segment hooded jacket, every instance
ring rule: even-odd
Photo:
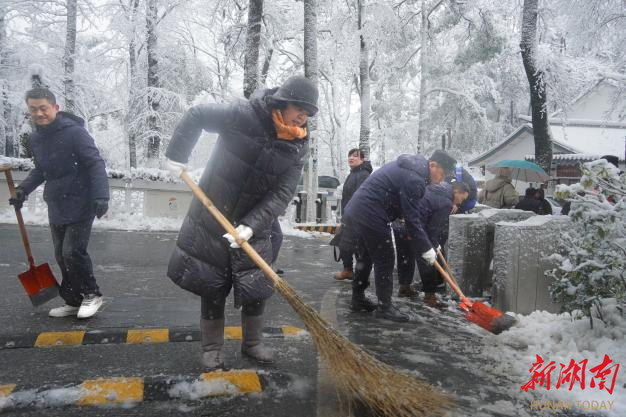
[[[269,264],[272,252],[269,237],[272,222],[284,211],[294,195],[307,152],[306,139],[280,140],[276,135],[268,99],[275,92],[276,88],[258,91],[248,100],[240,100],[230,104],[215,104],[195,106],[186,113],[176,128],[166,152],[168,159],[186,163],[192,150],[202,131],[217,132],[219,137],[199,183],[202,189],[226,218],[235,225],[243,224],[252,228],[254,233],[249,242]],[[201,296],[216,300],[225,299],[233,285],[236,307],[269,298],[273,292],[272,284],[241,249],[231,249],[223,236],[225,232],[199,200],[194,197],[180,231],[175,249],[168,266],[168,276],[179,286]]]
[[[50,224],[61,225],[76,223],[95,217],[94,199],[109,199],[109,187],[105,166],[93,139],[84,127],[84,119],[66,112],[58,112],[54,121],[46,126],[40,126],[31,134],[30,143],[34,158],[35,167],[20,185],[26,194],[30,194],[41,184],[45,182],[43,197],[48,206],[48,216]]]
[[[365,161],[357,167],[352,168],[344,183],[342,191],[342,198],[341,203],[342,213],[343,213],[347,204],[350,200],[356,191],[367,178],[371,173],[373,169],[369,161]]]
[[[423,197],[427,181],[429,177],[428,162],[422,155],[402,155],[395,161],[389,162],[370,175],[355,193],[346,207],[344,215],[344,223],[349,227],[353,227],[358,235],[373,232],[383,235],[389,233],[389,223],[400,217],[404,217],[408,234],[415,243],[417,250],[424,252],[432,247],[420,220],[419,207],[419,202]]]
[[[479,195],[479,201],[484,204],[496,208],[513,208],[518,203],[519,197],[517,192],[511,183],[511,179],[508,177],[498,176],[487,181],[484,188]]]

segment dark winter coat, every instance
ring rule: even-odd
[[[470,173],[464,168],[462,170],[461,181],[468,185],[469,189],[469,195],[467,199],[463,202],[459,208],[458,214],[468,213],[470,210],[474,208],[477,202],[478,192],[476,183],[474,179]]]
[[[448,220],[453,204],[453,197],[451,184],[446,183],[429,184],[426,188],[423,198],[419,201],[418,206],[420,221],[424,228],[432,246],[434,248],[443,243],[442,237],[447,236]],[[392,227],[398,239],[411,239],[408,235],[405,223],[403,219],[398,219],[392,222]]]
[[[549,215],[553,214],[553,212],[551,204],[544,198],[538,200],[540,204],[540,206],[538,214],[543,215]]]
[[[362,164],[354,168],[351,168],[351,172],[347,177],[344,183],[342,193],[341,208],[343,213],[347,204],[350,200],[356,191],[372,172],[372,167],[370,161],[364,161]]]
[[[534,212],[539,215],[541,210],[541,205],[542,205],[540,201],[534,197],[525,196],[521,199],[515,207],[517,209]]]
[[[432,247],[420,220],[419,209],[419,202],[423,196],[429,175],[428,162],[422,155],[401,155],[397,160],[386,164],[370,175],[355,193],[347,206],[344,214],[343,223],[354,229],[356,233],[362,235],[370,230],[381,235],[389,233],[389,223],[400,217],[404,217],[408,234],[415,244],[418,251],[424,252]]]
[[[427,186],[424,196],[420,201],[418,205],[419,214],[421,223],[423,224],[431,244],[434,249],[442,243],[442,236],[447,236],[447,230],[449,223],[449,218],[453,203],[453,198],[452,187],[446,183],[432,184]]]
[[[83,126],[85,122],[81,118],[65,112],[58,112],[54,121],[49,125],[37,128],[30,138],[30,143],[34,158],[35,167],[20,185],[26,194],[29,194],[45,181],[43,197],[48,206],[48,216],[50,224],[61,225],[76,223],[95,217],[94,199],[109,199],[109,188],[105,165],[92,138]]]
[[[180,162],[186,162],[202,130],[220,134],[199,184],[218,209],[235,225],[243,224],[252,228],[255,235],[248,241],[267,262],[271,262],[272,250],[269,237],[272,223],[286,208],[293,196],[301,174],[307,150],[307,143],[305,139],[281,140],[277,138],[267,98],[277,89],[257,91],[249,101],[242,100],[229,104],[200,105],[190,109],[177,126],[166,152],[167,158]],[[198,199],[194,198],[180,231],[175,250],[169,262],[168,275],[178,286],[201,296],[217,300],[225,299],[233,285],[236,307],[269,298],[274,291],[271,283],[241,249],[231,249],[223,236],[225,232]]]

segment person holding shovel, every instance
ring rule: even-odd
[[[355,276],[352,282],[352,295],[351,310],[356,311],[376,311],[376,317],[399,322],[408,321],[409,317],[394,306],[391,300],[393,288],[393,272],[395,256],[389,224],[402,216],[405,220],[408,234],[414,243],[415,249],[427,263],[432,264],[437,260],[435,250],[430,241],[420,218],[419,202],[424,196],[426,185],[440,183],[449,175],[454,172],[456,161],[444,151],[436,150],[429,160],[420,155],[402,155],[395,161],[388,163],[370,175],[356,192],[346,207],[343,220],[342,250],[351,242],[355,242],[357,258]],[[373,265],[378,306],[365,298],[365,290],[369,285],[369,275]]]
[[[187,111],[175,130],[166,152],[167,166],[173,175],[179,177],[185,169],[189,156],[203,130],[219,133],[219,137],[199,183],[200,187],[229,221],[235,225],[238,237],[248,242],[268,264],[273,256],[270,238],[272,223],[286,208],[293,197],[301,174],[308,148],[307,120],[317,112],[318,90],[312,82],[301,76],[289,77],[279,88],[257,90],[248,100],[239,100],[229,104],[212,104],[196,106]],[[261,363],[272,363],[273,351],[262,343],[265,302],[274,292],[271,282],[241,249],[232,235],[227,234],[197,198],[194,198],[180,231],[175,249],[169,263],[167,275],[179,286],[201,297],[202,364],[209,369],[223,367],[224,317],[226,299],[232,288],[234,293],[234,306],[242,309],[242,353]]]
[[[454,206],[461,207],[470,195],[470,188],[465,182],[455,182],[451,184],[444,182],[436,184],[431,184],[426,187],[425,195],[418,204],[418,209],[422,225],[423,225],[433,248],[440,251],[443,244],[442,238],[447,238],[448,219]],[[417,252],[409,236],[398,233],[395,237],[397,255],[399,286],[398,297],[412,297],[418,294],[411,286],[415,268]],[[432,308],[441,306],[436,297],[436,289],[442,282],[436,269],[421,258],[417,263],[424,294],[424,303]]]
[[[49,316],[56,317],[76,316],[80,318],[88,318],[96,314],[102,304],[102,296],[93,273],[92,262],[87,249],[94,217],[100,218],[108,211],[109,189],[105,165],[92,138],[84,127],[84,120],[70,113],[60,111],[54,94],[46,88],[35,88],[26,93],[26,103],[35,129],[30,138],[35,167],[16,189],[16,196],[8,201],[17,208],[21,208],[28,195],[45,181],[43,197],[48,206],[48,215],[56,259],[62,274],[62,281],[59,293],[66,305],[49,310]]]

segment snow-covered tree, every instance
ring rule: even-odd
[[[578,317],[588,316],[593,327],[593,316],[603,320],[604,309],[603,304],[616,305],[623,313],[626,303],[626,174],[619,175],[619,170],[602,159],[582,165],[583,176],[580,183],[569,186],[558,185],[556,197],[571,200],[571,212],[572,226],[562,237],[560,254],[552,255],[559,265],[547,274],[555,279],[550,291],[554,299],[562,304],[564,310]]]

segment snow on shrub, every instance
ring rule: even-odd
[[[555,280],[551,288],[551,294],[554,300],[562,304],[562,308],[576,318],[588,317],[592,328],[594,316],[610,326],[606,309],[617,309],[621,315],[625,307],[626,270],[626,175],[603,159],[581,165],[583,174],[580,183],[569,186],[558,185],[555,197],[571,201],[571,210],[569,214],[572,220],[572,228],[562,235],[560,253],[552,256],[559,266],[546,274]]]

